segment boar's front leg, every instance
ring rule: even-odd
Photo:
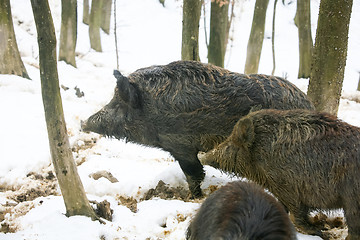
[[[202,165],[197,157],[198,150],[192,146],[179,144],[175,144],[176,148],[172,146],[164,150],[168,150],[177,161],[178,161],[180,166],[186,177],[189,187],[191,193],[194,198],[198,198],[202,197],[202,192],[200,186],[205,176],[204,170]]]

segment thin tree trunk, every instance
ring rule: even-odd
[[[90,44],[92,49],[96,50],[94,51],[102,52],[101,42],[100,31],[101,18],[102,6],[102,0],[93,0],[91,6],[90,18],[89,29]]]
[[[76,67],[75,54],[76,43],[77,37],[77,0],[62,0],[62,20],[61,25],[60,42],[59,57],[59,61],[64,60],[67,64],[71,64],[72,66]]]
[[[308,91],[308,95],[314,104],[316,109],[315,110],[328,112],[334,115],[337,115],[345,69],[348,45],[348,35],[349,25],[352,7],[352,0],[344,0],[341,5],[337,1],[329,0],[321,0],[315,44],[312,62],[312,67]]]
[[[311,19],[310,4],[310,0],[297,0],[297,7],[296,20],[298,29],[299,39],[299,65],[298,78],[309,78],[311,69],[312,50],[313,44],[311,33]]]
[[[275,26],[276,10],[277,0],[275,0],[274,3],[273,15],[272,28],[272,47],[273,63],[273,67],[271,75],[275,75],[274,74],[276,67],[275,49]]]
[[[117,22],[116,5],[116,0],[114,0],[114,34],[115,42],[116,58],[116,64],[117,62],[116,67],[117,65],[116,69],[119,70],[119,57],[117,37]]]
[[[10,4],[10,0],[0,0],[0,74],[8,74],[17,75],[25,78],[30,79],[23,63],[21,59],[16,40],[14,30],[13,24]]]
[[[84,215],[97,220],[97,216],[88,201],[75,164],[73,158],[69,142],[65,123],[59,86],[56,57],[56,40],[54,27],[48,1],[40,0],[31,0],[32,7],[36,26],[38,34],[39,58],[40,71],[42,95],[49,140],[50,149],[53,163],[66,208],[66,216],[80,215]]]
[[[199,24],[201,12],[201,8],[202,0],[183,0],[183,8],[182,41],[182,49],[181,56],[182,60],[192,60],[199,61],[199,48],[198,44],[199,34]]]
[[[267,6],[268,6],[269,0],[256,0],[254,13],[251,31],[247,47],[247,54],[245,68],[244,72],[247,74],[253,73],[257,73],[258,71],[259,64],[262,48],[264,36],[265,23]]]
[[[101,28],[105,33],[109,35],[110,33],[110,24],[111,14],[112,0],[102,0],[103,2],[102,6],[102,10],[101,19],[102,17],[101,24]]]
[[[210,38],[208,52],[208,62],[224,68],[224,61],[226,49],[227,39],[226,41],[228,26],[228,16],[229,2],[225,2],[222,0],[216,0],[211,3],[210,32]]]
[[[90,11],[89,4],[89,0],[84,0],[83,3],[83,23],[87,25],[89,25],[90,21],[90,17],[89,13]]]

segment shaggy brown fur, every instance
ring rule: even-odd
[[[349,231],[348,239],[360,239],[360,128],[348,124],[329,114],[303,110],[290,110],[286,111],[274,110],[260,110],[242,118],[235,126],[232,133],[225,142],[203,156],[202,163],[211,165],[247,178],[265,187],[277,197],[295,217],[295,225],[310,234],[322,235],[320,231],[309,222],[308,216],[309,210],[320,209],[332,209],[343,208]]]
[[[202,205],[200,209],[192,221],[187,231],[187,240],[250,240],[254,239],[269,240],[296,240],[296,233],[287,213],[284,208],[275,198],[264,192],[262,188],[256,184],[237,181],[228,184],[211,194]]]

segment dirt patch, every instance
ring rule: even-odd
[[[153,188],[149,189],[142,200],[149,200],[154,197],[156,197],[169,200],[170,199],[176,199],[186,201],[190,201],[191,199],[191,195],[190,191],[185,189],[181,187],[175,187],[177,188],[170,187],[161,180],[160,180],[155,188]]]
[[[57,184],[55,176],[52,171],[46,171],[42,173],[38,173],[30,172],[26,177],[26,183],[19,187],[15,187],[13,186],[4,188],[2,192],[4,193],[4,197],[10,201],[5,202],[7,203],[0,204],[0,232],[8,233],[15,232],[17,228],[17,218],[26,214],[35,206],[33,200],[39,197],[45,197],[51,195],[59,195]]]
[[[29,178],[28,184],[23,185],[19,190],[10,192],[7,195],[8,198],[20,203],[20,202],[31,201],[39,197],[45,197],[51,195],[59,195],[57,189],[57,184],[56,179],[52,171],[50,171],[44,174],[33,173],[29,173],[26,178]]]
[[[101,202],[100,203],[96,201],[91,201],[89,202],[96,205],[95,212],[97,216],[105,219],[109,221],[112,221],[113,210],[110,207],[110,203],[106,200],[105,200]]]
[[[119,205],[121,205],[125,206],[130,209],[133,213],[136,213],[138,211],[137,206],[137,202],[138,204],[137,200],[132,197],[128,198],[128,197],[121,196],[117,196],[116,199],[118,201]]]
[[[346,220],[342,217],[335,216],[331,217],[327,215],[322,212],[319,212],[314,215],[309,217],[310,223],[314,225],[315,227],[321,231],[323,235],[323,239],[332,240],[342,240],[346,238],[347,234],[347,227],[345,221]],[[301,230],[303,229],[295,228],[300,232],[306,234]],[[290,218],[293,222],[293,215],[290,214]]]

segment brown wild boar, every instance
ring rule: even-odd
[[[189,226],[187,232],[186,240],[250,240],[254,239],[269,240],[293,240],[297,239],[295,230],[284,207],[274,197],[267,193],[258,184],[239,181],[235,181],[227,184],[210,195],[201,206],[198,212]]]
[[[309,234],[322,236],[320,229],[315,228],[309,221],[308,215],[310,210],[321,209],[325,210],[343,208],[349,231],[347,239],[360,239],[360,128],[348,124],[329,114],[305,110],[268,110],[253,112],[239,120],[227,140],[201,158],[201,162],[247,178],[261,185],[275,195],[278,199],[290,212],[294,217],[294,224]]]

